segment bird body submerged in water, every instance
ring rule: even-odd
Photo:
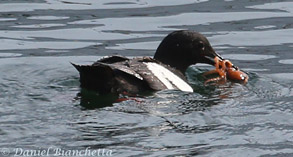
[[[131,59],[120,56],[114,56],[103,58],[90,65],[77,65],[73,64],[80,74],[80,79],[81,87],[90,90],[96,91],[102,94],[111,93],[126,93],[135,94],[141,92],[153,90],[154,91],[169,89],[175,89],[189,92],[193,92],[193,90],[187,82],[185,75],[186,69],[191,65],[198,63],[204,63],[212,65],[215,65],[215,57],[222,59],[213,49],[206,37],[205,37],[199,33],[191,31],[175,31],[166,36],[160,44],[156,51],[154,58],[148,57],[135,58]]]

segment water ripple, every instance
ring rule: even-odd
[[[93,149],[111,149],[116,156],[292,156],[293,129],[291,119],[293,111],[292,102],[293,91],[292,80],[292,33],[293,3],[289,0],[278,2],[256,1],[247,0],[239,1],[228,0],[220,1],[196,0],[127,0],[54,0],[32,1],[8,0],[0,2],[0,125],[0,148],[46,149],[50,146],[65,149],[83,149],[89,147]],[[170,32],[179,29],[197,30],[207,36],[216,51],[247,72],[250,78],[248,83],[244,85],[230,82],[206,86],[202,74],[213,68],[209,66],[197,65],[188,69],[187,77],[195,92],[187,93],[174,90],[161,91],[139,97],[140,102],[130,100],[112,104],[118,98],[114,95],[101,96],[94,92],[80,90],[78,71],[69,63],[90,64],[104,55],[118,54],[132,56],[152,56],[160,41]]]
[[[124,3],[124,1],[112,1],[116,3],[111,3],[111,1],[105,0],[94,1],[90,0],[85,0],[82,2],[74,0],[64,0],[60,1],[54,0],[46,0],[46,3],[4,3],[0,4],[0,12],[25,12],[39,10],[81,10],[102,9],[112,9],[125,8],[123,9],[132,8],[138,8],[166,6],[180,5],[204,2],[208,0],[188,0],[179,2],[175,0],[168,0],[146,1],[148,0],[137,1],[133,0],[133,2],[131,3]],[[121,5],[116,5],[117,3]]]

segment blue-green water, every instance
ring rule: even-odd
[[[12,0],[0,1],[0,151],[1,155],[15,156],[30,150],[44,150],[51,156],[63,154],[55,154],[58,148],[64,151],[90,149],[91,151],[98,150],[111,151],[111,156],[264,156],[293,156],[293,103],[293,66],[293,4],[290,0],[254,1],[245,0],[241,1],[225,0],[214,1],[202,0],[188,0],[182,1],[168,0],[141,0],[137,1],[101,0],[32,0],[28,1]],[[190,82],[195,90],[194,94],[177,91],[162,91],[137,99],[141,102],[131,100],[109,105],[106,99],[115,99],[110,96],[100,97],[88,92],[81,98],[78,73],[70,63],[89,64],[103,56],[117,54],[129,56],[152,56],[159,43],[168,33],[181,29],[196,30],[207,36],[216,51],[250,74],[250,79],[247,85],[229,83],[213,86],[205,86],[202,73],[212,68],[204,65],[193,66],[186,72]],[[107,156],[101,153],[96,155],[87,154],[87,156]]]

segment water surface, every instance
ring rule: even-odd
[[[16,148],[42,150],[52,147],[67,150],[101,149],[112,150],[112,156],[265,156],[293,156],[293,125],[292,121],[293,71],[293,42],[292,38],[293,28],[293,4],[290,0],[254,1],[245,0],[241,1],[225,0],[218,1],[198,0],[175,1],[165,0],[142,0],[138,1],[100,0],[41,0],[35,1],[5,0],[0,3],[0,148],[8,148],[12,157]],[[95,93],[83,92],[79,87],[79,74],[70,63],[89,64],[102,56],[118,54],[129,56],[152,56],[160,41],[171,31],[185,29],[198,31],[207,36],[216,51],[248,73],[250,77],[248,84],[244,85],[228,82],[224,84],[205,86],[202,73],[209,70],[211,66],[199,65],[190,67],[187,72],[187,76],[195,91],[193,94],[177,91],[161,91],[139,98],[140,102],[132,100],[112,104],[108,102],[117,98],[110,96],[99,96]]]

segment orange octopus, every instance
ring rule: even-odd
[[[204,76],[217,73],[219,74],[219,76],[214,78],[208,79],[209,80],[205,81],[205,84],[212,82],[225,81],[228,79],[228,80],[245,84],[248,82],[248,75],[242,71],[241,71],[236,67],[228,60],[221,60],[220,58],[216,57],[215,58],[215,65],[216,69],[204,73]]]

